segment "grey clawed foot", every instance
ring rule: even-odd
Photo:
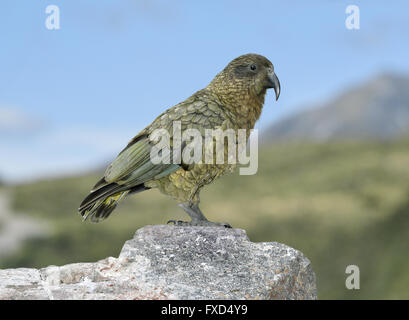
[[[191,220],[190,222],[179,221],[173,220],[169,220],[168,223],[173,223],[174,225],[183,226],[201,226],[216,227],[233,228],[227,223],[220,223],[208,221],[200,209],[198,205],[199,205],[199,201],[193,204],[191,203],[183,203],[178,205],[190,216]]]
[[[232,228],[230,224],[226,223],[222,223],[207,221],[200,221],[198,225],[202,226],[217,227]]]
[[[168,224],[172,223],[173,224],[176,226],[188,226],[189,224],[189,222],[187,222],[179,220],[170,220],[166,223]]]
[[[168,224],[172,223],[176,226],[199,226],[216,227],[233,228],[227,223],[221,223],[213,222],[206,220],[191,221],[189,222],[177,220],[170,220],[167,222]]]

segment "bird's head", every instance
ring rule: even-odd
[[[231,61],[212,81],[209,86],[218,93],[220,93],[222,96],[231,95],[241,96],[246,95],[250,97],[257,97],[263,100],[267,89],[273,88],[275,92],[276,100],[279,98],[280,92],[280,82],[274,71],[274,66],[268,59],[263,56],[256,54],[245,54]]]

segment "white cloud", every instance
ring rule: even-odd
[[[17,108],[11,107],[0,107],[0,134],[17,134],[30,132],[35,131],[39,129],[43,126],[43,122],[35,117]]]
[[[130,141],[132,137],[138,133],[138,129],[120,128],[103,128],[79,126],[53,128],[49,128],[36,135],[12,140],[0,139],[0,150],[4,151],[4,156],[0,157],[0,176],[9,182],[22,182],[44,177],[59,176],[70,174],[79,173],[99,169],[113,159],[126,145]]]
[[[112,152],[125,145],[132,137],[138,133],[137,130],[110,128],[102,128],[86,126],[69,126],[71,127],[57,128],[48,134],[44,134],[41,138],[41,143],[48,145],[51,147],[66,148],[85,148],[101,152]]]

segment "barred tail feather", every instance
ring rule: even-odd
[[[90,221],[96,223],[101,221],[107,218],[117,206],[118,202],[122,200],[126,196],[130,194],[138,193],[150,189],[142,184],[137,185],[132,187],[121,186],[115,183],[111,183],[100,187],[97,190],[95,186],[88,196],[84,199],[79,208],[79,212],[83,218],[83,221],[87,220],[90,216]],[[102,179],[95,185],[101,184]]]
[[[123,192],[119,192],[102,199],[99,199],[80,209],[80,213],[82,216],[84,221],[90,218],[90,222],[97,223],[107,218],[112,212],[116,207],[119,201],[123,199],[129,192],[128,190]]]

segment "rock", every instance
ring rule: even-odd
[[[300,252],[283,244],[275,242],[256,243],[250,242],[244,230],[203,227],[184,227],[165,225],[145,226],[136,232],[133,239],[126,242],[118,258],[110,257],[94,263],[76,263],[59,267],[51,266],[39,270],[22,268],[0,270],[0,299],[317,299],[315,277],[309,260]]]

